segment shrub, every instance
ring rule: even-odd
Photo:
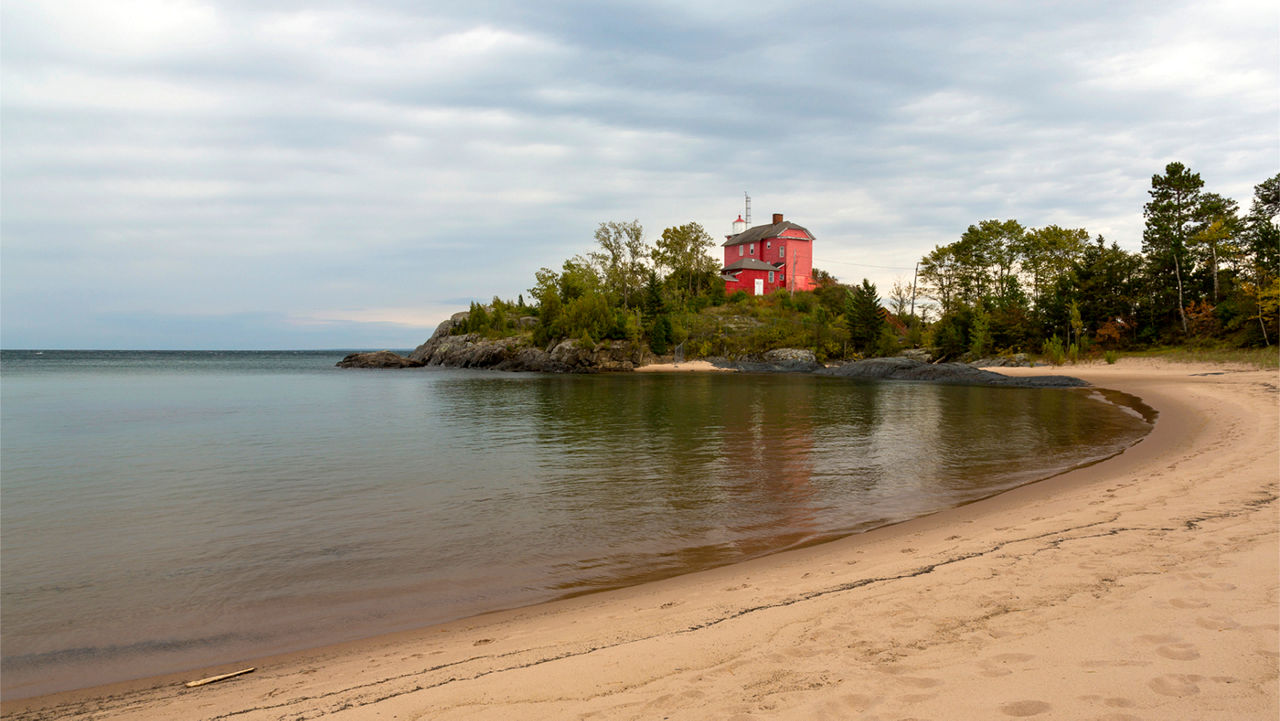
[[[882,328],[876,342],[875,349],[875,355],[881,357],[886,357],[895,356],[900,349],[900,346],[897,334],[886,324]]]
[[[1046,361],[1054,365],[1062,365],[1066,360],[1066,354],[1063,347],[1062,341],[1055,335],[1043,344],[1042,353]]]
[[[1119,357],[1119,352],[1114,350],[1107,350],[1104,354],[1105,361],[1109,364],[1114,364],[1118,361]]]

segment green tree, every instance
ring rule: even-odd
[[[539,298],[539,306],[538,323],[534,330],[533,341],[538,347],[544,347],[563,336],[562,306],[558,292],[555,285],[550,285]]]
[[[1229,261],[1234,259],[1237,253],[1235,241],[1240,229],[1237,201],[1213,193],[1204,193],[1198,210],[1195,228],[1189,242],[1190,248],[1202,257],[1211,277],[1212,299],[1214,304],[1218,303],[1220,292],[1219,264],[1224,258]]]
[[[1151,199],[1144,207],[1145,226],[1143,236],[1143,249],[1148,261],[1148,272],[1154,284],[1156,312],[1167,316],[1169,309],[1169,292],[1161,292],[1168,286],[1170,274],[1176,290],[1175,304],[1183,336],[1188,332],[1184,283],[1191,260],[1188,245],[1195,230],[1201,211],[1203,180],[1180,162],[1171,162],[1166,167],[1164,175],[1152,175]]]
[[[650,333],[650,348],[656,355],[663,355],[669,350],[672,339],[673,330],[670,317],[664,313],[656,318],[652,329]]]
[[[669,269],[671,279],[681,292],[681,298],[686,301],[706,282],[707,275],[719,269],[718,262],[707,253],[715,244],[713,239],[696,221],[665,229],[653,248],[653,262],[660,268]]]
[[[857,351],[865,353],[872,349],[880,334],[884,321],[880,314],[879,298],[875,285],[863,278],[862,284],[854,287],[848,291],[845,311],[846,323],[849,330],[851,344]]]
[[[1250,262],[1256,270],[1273,277],[1280,276],[1280,228],[1277,224],[1277,218],[1280,218],[1280,173],[1255,186],[1251,208],[1245,220],[1246,251]]]
[[[1143,260],[1140,256],[1123,250],[1113,243],[1108,247],[1100,234],[1094,243],[1086,246],[1070,275],[1080,313],[1086,323],[1095,330],[1103,324],[1110,323],[1115,332],[1126,330],[1131,331],[1140,295],[1140,277]]]
[[[992,338],[991,333],[991,319],[988,313],[980,307],[974,310],[969,335],[970,339],[969,352],[974,359],[979,359],[985,356],[991,349]]]
[[[595,233],[595,238],[602,251],[590,253],[590,257],[597,267],[607,289],[619,297],[622,307],[630,309],[632,297],[643,283],[646,273],[645,260],[650,257],[651,251],[643,240],[643,228],[637,219],[630,222],[601,222]]]
[[[1089,233],[1084,229],[1064,229],[1054,224],[1042,228],[1031,229],[1024,235],[1019,251],[1022,269],[1031,277],[1031,299],[1038,313],[1045,302],[1045,294],[1055,287],[1061,277],[1070,272],[1081,256],[1089,241]]]
[[[559,295],[563,303],[568,304],[586,295],[599,293],[603,279],[597,274],[590,259],[578,255],[565,261],[562,267],[562,271],[557,277]]]
[[[1026,232],[1022,225],[1015,220],[985,220],[968,228],[955,245],[956,256],[962,269],[960,276],[960,292],[964,300],[972,304],[989,298],[1004,304],[1010,300],[1011,290],[1017,286],[1015,273],[1019,250],[1023,245]]]
[[[1243,242],[1243,253],[1246,259],[1250,278],[1243,284],[1242,291],[1247,303],[1254,309],[1247,316],[1257,320],[1263,343],[1269,347],[1272,334],[1268,329],[1280,332],[1280,319],[1277,312],[1277,305],[1280,298],[1280,226],[1276,223],[1280,215],[1280,173],[1255,186],[1251,208],[1244,221]]]
[[[959,301],[959,290],[961,269],[952,245],[938,246],[921,260],[919,275],[924,295],[938,302],[943,314],[953,311]]]

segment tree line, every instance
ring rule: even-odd
[[[471,316],[455,331],[501,336],[527,332],[540,348],[571,338],[586,346],[615,340],[646,346],[660,356],[681,345],[687,358],[754,355],[778,347],[811,348],[821,360],[895,354],[905,347],[926,347],[938,356],[956,359],[982,357],[1005,352],[1038,352],[1062,356],[1099,350],[1199,342],[1249,346],[1271,345],[1280,334],[1280,232],[1274,220],[1280,212],[1280,173],[1256,186],[1251,208],[1243,214],[1235,201],[1205,190],[1200,176],[1176,161],[1152,178],[1141,252],[1131,253],[1082,228],[1027,228],[1015,220],[986,220],[968,227],[956,242],[937,247],[920,260],[918,283],[896,282],[885,299],[870,281],[846,285],[820,269],[813,270],[816,290],[755,297],[740,291],[726,297],[713,238],[696,222],[668,228],[650,245],[639,221],[601,223],[594,233],[595,249],[565,260],[559,270],[543,267],[535,273],[531,304],[495,299],[488,307],[473,303]]]
[[[937,247],[920,261],[921,292],[937,303],[938,317],[931,325],[934,344],[945,354],[958,356],[976,347],[1036,350],[1055,342],[1083,353],[1093,343],[1109,348],[1205,342],[1247,346],[1269,346],[1277,337],[1277,305],[1280,300],[1280,235],[1274,220],[1280,212],[1280,173],[1256,186],[1250,211],[1242,214],[1236,201],[1205,190],[1202,178],[1181,163],[1172,162],[1162,174],[1153,175],[1144,214],[1143,250],[1132,254],[1082,228],[1026,228],[1014,220],[988,220],[969,227],[955,243]]]

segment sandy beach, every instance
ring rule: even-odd
[[[636,368],[634,372],[735,372],[734,369],[717,366],[708,361],[702,360],[694,360],[677,363],[656,363]]]
[[[1280,625],[1280,373],[1122,358],[1121,362],[1053,369],[1140,397],[1161,414],[1152,434],[1118,457],[976,503],[842,540],[695,574],[337,646],[3,704],[3,716],[15,719],[567,719],[1092,719],[1111,721],[1171,719],[1277,719]],[[252,666],[255,673],[189,690],[182,682]],[[1009,374],[1042,374],[1048,369],[1000,369]]]

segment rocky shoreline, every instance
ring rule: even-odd
[[[336,365],[346,368],[417,368],[433,366],[535,372],[574,373],[628,372],[663,360],[641,345],[624,341],[613,341],[586,348],[576,340],[564,340],[545,349],[534,347],[527,336],[490,339],[478,334],[454,334],[454,330],[466,319],[468,313],[462,312],[441,323],[429,340],[419,346],[407,357],[388,351],[349,354]],[[986,386],[1053,388],[1079,387],[1089,385],[1080,379],[1059,375],[1012,378],[963,363],[928,363],[926,355],[916,352],[900,357],[866,359],[829,367],[818,362],[811,351],[800,349],[776,349],[756,358],[735,360],[709,359],[714,367],[745,372],[806,373],[863,380],[897,380]]]

